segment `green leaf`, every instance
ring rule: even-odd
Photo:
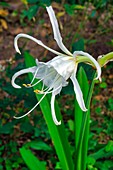
[[[102,82],[100,85],[100,88],[107,88],[107,83],[106,82]]]
[[[79,106],[77,101],[75,99],[75,141],[76,153],[75,157],[76,163],[76,169],[79,170],[84,170],[86,167],[87,149],[88,142],[89,128],[89,112],[83,112]],[[85,103],[86,103],[87,98],[88,94],[89,86],[86,74],[83,68],[81,67],[80,67],[77,77],[78,81],[82,91]],[[81,140],[83,140],[81,144],[81,147],[80,144],[80,134],[83,127],[82,123],[83,125],[84,121],[83,123],[84,116],[83,118],[84,114],[88,114],[86,122],[86,126],[84,130],[84,135]]]
[[[100,159],[101,158],[108,158],[113,155],[113,141],[109,141],[107,145],[104,147],[100,149],[96,152],[94,154],[90,154],[90,157],[92,157],[96,160]]]
[[[21,149],[20,147],[20,151],[21,155],[29,169],[32,170],[38,170],[36,169],[41,170],[46,170],[46,167],[44,163],[38,160],[38,159],[30,150],[25,148],[26,147],[22,147]]]
[[[0,128],[0,134],[11,134],[13,132],[13,128],[14,122],[9,122],[4,125],[1,125]]]
[[[70,130],[73,131],[74,131],[74,121],[70,119],[69,121],[68,119],[68,125]]]
[[[82,38],[80,39],[74,43],[72,45],[72,51],[78,51],[83,50],[84,52],[84,39]]]
[[[5,7],[11,7],[9,6],[11,5],[6,2],[0,2],[0,6]]]
[[[0,166],[0,170],[3,170],[3,166],[1,164]]]
[[[111,98],[108,99],[109,110],[111,110],[112,112],[113,108],[113,99]]]
[[[97,161],[95,165],[98,169],[103,170],[112,170],[113,168],[113,161],[111,160],[107,160],[103,162],[99,161]]]
[[[75,138],[76,148],[77,148],[79,140],[79,136],[82,122],[83,114],[83,112],[79,106],[77,100],[75,100]],[[88,81],[85,73],[83,68],[81,67],[80,67],[77,77],[79,85],[80,85],[83,95],[84,99],[84,101],[86,101],[88,92],[88,87],[89,89],[88,85]]]
[[[61,167],[60,162],[57,162],[55,168],[55,170],[62,170]]]
[[[33,127],[30,122],[25,122],[21,124],[20,128],[23,132],[28,133],[32,133],[33,131]]]
[[[49,0],[41,0],[40,3],[40,5],[43,5],[46,6],[44,5],[49,6],[51,5],[51,1]]]
[[[24,10],[23,9],[22,14],[24,17],[28,17],[29,20],[31,20],[36,14],[38,10],[39,6],[38,5],[35,5],[31,6],[28,10]]]
[[[58,120],[62,120],[62,124],[60,126],[56,126],[53,121],[51,113],[50,102],[50,97],[52,96],[46,96],[42,101],[40,104],[40,109],[41,107],[42,112],[47,124],[50,134],[51,137],[53,142],[59,159],[63,170],[69,170],[69,169],[73,170],[74,167],[71,155],[70,148],[67,138],[67,137],[64,126],[60,111],[60,110],[56,102],[55,103],[56,112]],[[33,57],[26,52],[25,53],[24,55],[26,64],[27,67],[31,67],[35,65],[35,60],[32,58]],[[41,89],[42,85],[43,84],[39,84],[36,86],[34,86],[34,89]],[[40,100],[41,96],[36,94],[36,97],[38,101]],[[30,73],[30,78],[32,81],[32,76]]]
[[[83,69],[80,69],[78,75],[78,81],[80,85],[83,95],[86,107],[89,110],[86,112],[82,112],[82,111],[79,106],[76,100],[75,105],[75,139],[78,139],[75,141],[76,147],[75,163],[76,167],[75,169],[80,170],[85,170],[86,168],[87,154],[88,144],[89,130],[89,126],[90,108],[90,103],[93,91],[94,86],[94,82],[95,72],[93,75],[93,79],[89,88],[87,77],[86,74]]]
[[[28,146],[32,148],[32,149],[41,150],[48,151],[52,151],[52,148],[48,145],[42,141],[32,141],[26,144],[26,146]]]
[[[87,164],[90,165],[94,165],[96,161],[93,157],[88,156],[87,159]]]
[[[96,13],[96,10],[92,10],[91,14],[90,15],[91,18],[95,17]]]
[[[73,15],[74,14],[74,10],[72,6],[72,5],[65,4],[64,6],[66,11],[69,15]]]
[[[30,4],[39,2],[39,0],[26,0],[29,2],[27,3],[31,3]]]
[[[84,8],[84,6],[80,5],[74,5],[76,4],[73,5],[65,4],[64,7],[66,11],[69,15],[74,15],[74,11],[77,10],[83,10]]]

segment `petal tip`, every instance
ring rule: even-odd
[[[21,55],[21,53],[19,49],[15,49],[17,50],[15,51]]]
[[[87,108],[86,109],[85,107],[83,111],[85,112],[89,110]]]
[[[18,119],[19,119],[19,117],[13,116],[13,118]]]
[[[57,126],[61,125],[61,121],[57,122],[59,121],[55,122],[55,123]]]
[[[17,85],[14,83],[12,83],[12,85],[15,89],[16,88],[20,89],[22,87],[18,85]]]

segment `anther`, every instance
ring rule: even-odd
[[[27,87],[27,84],[23,84],[24,87]]]
[[[31,84],[27,84],[27,87],[31,87]]]
[[[44,94],[44,92],[40,90],[37,89],[33,91],[37,94]]]
[[[23,84],[24,87],[31,87],[31,84]]]

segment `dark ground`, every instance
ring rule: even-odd
[[[70,48],[70,44],[75,42],[81,37],[85,39],[86,45],[86,51],[93,55],[95,57],[99,56],[100,54],[104,54],[109,52],[112,51],[112,46],[108,45],[108,43],[110,43],[113,36],[113,9],[109,8],[112,11],[106,10],[105,9],[103,14],[103,12],[98,10],[93,18],[92,16],[91,18],[91,11],[95,8],[91,5],[86,5],[84,10],[82,12],[80,11],[75,11],[75,14],[72,16],[67,15],[64,10],[64,9],[61,5],[60,9],[58,4],[54,3],[53,6],[57,15],[64,43],[68,49]],[[1,15],[0,19],[1,18],[5,20],[7,27],[6,29],[3,24],[0,27],[0,59],[3,60],[12,58],[15,54],[15,50],[13,45],[14,37],[19,33],[25,33],[30,34],[38,39],[42,40],[42,41],[50,47],[59,50],[56,43],[53,39],[53,35],[50,22],[48,18],[46,10],[41,8],[40,8],[34,22],[33,20],[29,21],[25,18],[23,21],[21,13],[24,8],[25,10],[25,6],[19,1],[20,2],[14,1],[9,1],[7,2],[11,5],[6,10],[6,16]],[[37,58],[45,58],[48,52],[43,47],[39,47],[36,43],[22,39],[21,38],[19,47],[23,47],[24,44],[25,48],[23,49],[29,49],[32,55]],[[51,53],[50,56],[54,56]],[[76,35],[79,34],[79,36]]]

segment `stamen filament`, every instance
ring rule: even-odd
[[[34,110],[40,103],[46,95],[48,93],[45,93],[36,105],[29,111],[25,114],[19,117],[14,116],[15,119],[20,119],[26,116]]]
[[[32,84],[34,80],[39,69],[38,67],[37,69],[32,80],[30,84]]]
[[[63,87],[61,85],[55,89],[54,89],[51,91],[46,92],[48,93],[44,92],[47,94],[52,93],[59,89],[61,87]]]
[[[46,75],[41,79],[34,84],[32,86],[32,83],[30,87],[33,87],[45,79],[45,76],[47,78],[49,76],[54,72],[52,70],[52,72],[47,75]],[[29,88],[29,87],[28,86],[28,88]]]

